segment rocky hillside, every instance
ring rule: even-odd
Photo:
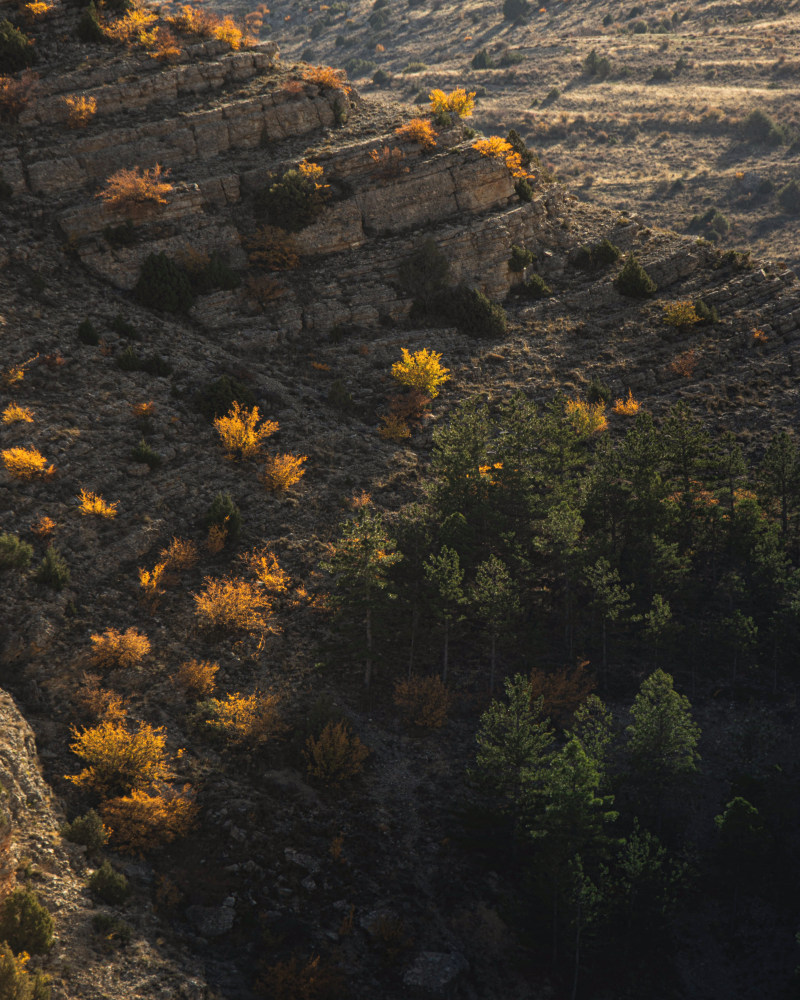
[[[483,688],[466,663],[449,727],[424,739],[403,727],[391,703],[391,678],[380,673],[368,702],[359,689],[360,668],[334,655],[320,567],[352,498],[364,492],[388,511],[415,497],[435,427],[455,402],[478,393],[494,404],[520,389],[536,400],[583,392],[594,377],[658,414],[681,398],[757,453],[773,430],[794,421],[800,352],[800,282],[783,262],[758,261],[582,201],[533,160],[524,201],[504,160],[481,154],[466,123],[450,115],[429,147],[396,134],[419,111],[366,94],[281,57],[272,41],[233,50],[228,41],[183,33],[164,62],[142,46],[76,40],[79,11],[57,4],[26,30],[36,39],[38,81],[0,132],[0,374],[0,404],[31,411],[0,428],[3,449],[36,448],[54,471],[25,479],[0,469],[0,527],[33,547],[32,571],[53,544],[70,575],[4,572],[0,675],[34,730],[55,805],[38,775],[30,732],[5,695],[0,757],[14,821],[14,879],[32,885],[56,918],[57,946],[42,962],[58,998],[268,995],[280,962],[322,955],[358,996],[444,995],[459,980],[464,997],[529,997],[529,971],[519,966],[513,935],[500,917],[498,875],[477,870],[449,841],[452,805],[463,796]],[[100,862],[57,838],[62,808],[71,819],[94,803],[64,778],[81,768],[70,748],[75,728],[95,724],[116,698],[130,720],[164,728],[173,786],[191,785],[199,813],[189,838],[136,857],[111,853],[134,892],[114,913],[128,925],[127,942],[93,928],[85,877]],[[551,290],[550,298],[508,297],[508,332],[491,340],[411,311],[417,293],[404,268],[429,238],[449,265],[448,283],[478,289],[497,302],[536,273]],[[263,641],[198,628],[194,597],[212,579],[236,576],[249,549],[274,551],[290,581]],[[285,706],[282,739],[243,748],[203,738],[204,720],[174,675],[192,659],[218,662],[217,693],[278,692]],[[279,427],[269,445],[305,459],[306,474],[289,492],[268,493],[255,463],[226,459],[208,414],[216,382],[231,377]],[[402,347],[439,350],[454,377],[411,440],[395,442],[377,433]],[[344,714],[372,755],[360,784],[346,794],[317,785],[307,775],[302,749],[316,718]],[[604,239],[637,256],[659,288],[645,301],[622,297],[613,284],[619,265],[583,271],[576,250]],[[273,224],[269,191],[304,163],[322,168],[309,183],[315,211],[294,233]],[[90,638],[110,629],[137,629],[150,643],[139,663],[98,675]],[[175,536],[195,542],[198,559],[154,601],[145,599],[139,571],[153,569]],[[119,171],[154,171],[160,165],[163,201],[99,198]],[[209,543],[206,512],[218,494],[230,494],[242,513],[241,539],[216,548]],[[699,297],[720,312],[716,325],[676,328],[663,323],[665,305]],[[149,287],[191,290],[175,310],[147,306]],[[82,489],[118,505],[114,518],[80,512]],[[140,280],[154,254],[178,264],[179,278]],[[96,100],[84,123],[76,123],[65,96]],[[514,245],[531,251],[522,273],[508,267]]]
[[[365,93],[424,102],[431,87],[464,86],[479,93],[475,124],[487,132],[515,128],[542,153],[582,201],[617,211],[625,209],[656,223],[779,259],[798,269],[798,149],[800,69],[795,43],[800,17],[798,3],[710,2],[675,6],[652,0],[625,6],[586,0],[409,3],[397,4],[357,0],[304,9],[286,0],[258,8],[240,0],[228,0],[217,7],[244,16],[263,38],[276,39],[284,54],[346,66]]]

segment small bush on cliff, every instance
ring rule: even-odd
[[[34,63],[34,49],[32,41],[9,21],[5,19],[0,22],[0,74],[10,74],[24,69]]]
[[[0,941],[5,941],[16,955],[23,952],[35,954],[45,954],[53,944],[54,922],[52,916],[39,901],[36,895],[28,889],[20,888],[11,893],[4,901],[0,910]]]
[[[535,301],[552,296],[552,291],[540,274],[534,274],[523,284],[519,286],[519,294],[523,295]]]
[[[78,24],[77,32],[79,40],[88,43],[97,43],[105,41],[105,37],[99,22],[97,8],[94,0],[91,1],[81,14]]]
[[[638,261],[636,257],[631,253],[628,257],[624,266],[614,283],[620,294],[630,297],[639,298],[644,298],[656,291],[658,287]]]
[[[134,289],[134,295],[141,304],[151,308],[173,313],[185,313],[190,309],[194,301],[190,280],[186,271],[162,252],[148,255],[143,264],[139,279]]]
[[[49,545],[34,577],[37,582],[56,590],[61,590],[70,580],[70,571],[65,559],[55,547]]]
[[[783,211],[794,216],[800,214],[800,185],[797,180],[793,179],[778,191],[778,201]]]
[[[309,774],[326,784],[337,785],[358,775],[362,770],[370,751],[357,736],[351,733],[346,722],[342,721],[338,723],[329,722],[323,729],[318,739],[311,736],[307,740],[304,752]]]
[[[770,115],[760,109],[753,109],[742,121],[740,126],[743,137],[750,142],[761,143],[769,145],[781,145],[786,139],[785,130],[775,122]]]
[[[130,893],[130,888],[124,874],[115,871],[107,859],[92,875],[89,880],[89,888],[93,895],[110,905],[123,903]]]
[[[33,556],[33,547],[16,536],[9,533],[2,533],[0,537],[0,573],[11,570],[23,570],[27,568]]]
[[[404,291],[415,297],[415,301],[425,309],[429,308],[437,294],[446,287],[450,269],[449,261],[432,237],[427,237],[401,264],[398,272],[401,285]]]
[[[40,972],[29,973],[26,968],[28,958],[27,954],[21,954],[16,958],[11,948],[6,943],[0,943],[0,999],[5,1000],[50,1000],[50,994],[49,978]]]
[[[450,323],[456,326],[461,333],[474,337],[501,338],[507,331],[507,318],[502,306],[493,302],[482,292],[464,285],[460,285],[455,288],[447,290],[438,297],[436,305],[437,311]]]
[[[322,211],[329,195],[328,186],[322,183],[323,171],[318,165],[304,160],[295,168],[291,168],[279,176],[271,175],[266,189],[259,199],[270,223],[289,232],[296,232],[307,226],[317,218]]]
[[[86,814],[77,817],[70,823],[65,824],[61,829],[62,836],[70,842],[86,846],[89,852],[98,852],[108,841],[111,832],[103,823],[99,815],[94,809],[90,809]]]
[[[588,244],[579,248],[574,252],[572,261],[576,267],[591,271],[598,270],[617,261],[621,255],[620,250],[606,238],[594,244]]]
[[[250,388],[233,376],[224,375],[200,389],[195,397],[195,404],[200,413],[209,420],[213,420],[230,412],[233,406],[237,402],[243,407],[251,409],[256,405],[256,397]]]
[[[226,537],[232,540],[238,537],[242,524],[242,518],[240,510],[229,493],[218,493],[209,508],[204,519],[204,525],[208,528],[217,527],[226,530]]]

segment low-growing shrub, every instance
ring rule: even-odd
[[[68,124],[70,128],[82,128],[86,127],[91,119],[95,114],[97,110],[97,103],[96,98],[76,95],[68,95],[63,98],[67,109],[67,114]]]
[[[778,191],[778,202],[783,211],[791,215],[796,215],[800,214],[800,185],[797,180],[793,179]]]
[[[482,292],[464,285],[460,285],[439,294],[434,307],[448,322],[456,326],[461,333],[470,336],[497,339],[505,335],[507,328],[506,314],[501,305],[493,302]]]
[[[487,49],[484,48],[480,50],[473,56],[470,64],[472,69],[478,70],[494,68],[494,63],[488,53]]]
[[[32,40],[19,30],[8,19],[0,20],[0,74],[13,74],[32,65],[35,58],[35,52]]]
[[[130,924],[121,919],[105,913],[98,913],[92,919],[92,929],[102,940],[107,949],[112,945],[118,945],[123,947],[130,943],[133,935],[133,929]]]
[[[320,956],[313,956],[304,962],[295,956],[285,962],[281,962],[265,967],[256,984],[257,993],[272,1000],[339,1000],[343,995],[343,978],[334,968],[321,962]]]
[[[394,704],[400,709],[404,719],[407,723],[423,728],[439,728],[445,724],[453,695],[438,676],[413,676],[397,683],[394,689]]]
[[[192,595],[196,604],[195,613],[205,625],[228,630],[245,630],[251,632],[267,631],[272,613],[272,600],[256,583],[242,579],[214,579],[206,578],[204,591]]]
[[[423,309],[430,309],[437,295],[445,289],[450,270],[449,262],[432,237],[428,237],[399,265],[398,274],[401,286],[406,293],[413,296]]]
[[[742,121],[740,127],[741,134],[747,141],[772,145],[780,145],[786,140],[786,134],[784,129],[774,121],[772,117],[761,109],[753,109]]]
[[[220,492],[215,497],[206,513],[204,520],[204,526],[208,528],[217,527],[224,530],[228,539],[235,540],[241,531],[242,519],[240,510],[229,493]]]
[[[26,952],[32,954],[44,954],[51,948],[53,941],[54,921],[47,909],[40,903],[36,894],[26,888],[18,888],[8,895],[0,906],[0,941],[6,942],[15,954]]]
[[[50,545],[46,550],[45,554],[34,575],[36,582],[56,590],[61,590],[69,583],[71,576],[66,560],[54,546]]]
[[[445,128],[451,124],[451,115],[453,114],[462,119],[473,115],[476,92],[468,92],[463,88],[458,88],[448,94],[439,89],[435,89],[430,92],[429,97],[432,112],[436,118]]]
[[[256,398],[252,390],[241,381],[232,376],[222,375],[215,381],[205,386],[195,394],[195,405],[199,412],[209,420],[213,420],[230,412],[235,403],[239,403],[244,409],[252,409],[256,404]]]
[[[47,477],[53,474],[55,470],[53,466],[48,466],[46,458],[36,449],[32,447],[15,447],[3,450],[1,454],[5,468],[9,474],[16,478],[27,480],[40,477]]]
[[[522,202],[527,203],[532,201],[534,194],[534,190],[526,178],[518,178],[515,182],[515,192]]]
[[[202,708],[210,717],[206,719],[206,726],[229,743],[253,747],[282,736],[286,731],[287,727],[281,716],[279,709],[280,699],[278,695],[273,693],[265,694],[257,691],[250,695],[243,695],[238,692],[227,694],[224,699],[213,698],[203,704]]]
[[[34,100],[39,75],[29,70],[25,70],[19,77],[0,76],[0,121],[16,122],[22,111]]]
[[[111,831],[104,825],[100,816],[94,809],[90,809],[87,813],[74,819],[71,823],[66,823],[61,829],[62,836],[71,842],[86,846],[90,852],[99,852],[108,841]]]
[[[141,370],[141,362],[132,345],[127,345],[116,357],[116,365],[120,370],[129,372]]]
[[[99,43],[105,41],[105,36],[99,21],[97,9],[94,0],[90,0],[90,2],[82,12],[78,22],[77,33],[79,40],[88,43]]]
[[[402,141],[416,142],[425,149],[431,149],[435,147],[437,134],[430,120],[417,117],[395,129],[395,136]]]
[[[81,489],[80,495],[76,498],[79,500],[79,512],[83,515],[97,515],[107,519],[113,519],[116,515],[119,502],[107,502],[100,496],[92,492]]]
[[[101,814],[112,830],[111,842],[116,849],[128,853],[138,854],[173,842],[186,836],[195,824],[199,808],[190,793],[190,787],[185,785],[180,794],[169,788],[157,789],[135,789],[129,794],[106,801],[101,808]]]
[[[522,284],[516,287],[517,292],[534,301],[553,296],[552,291],[540,274],[532,274],[529,279]]]
[[[572,264],[585,270],[598,270],[617,261],[621,256],[620,250],[605,237],[598,242],[580,247],[572,254]]]
[[[533,262],[534,256],[532,252],[523,247],[516,245],[512,245],[511,252],[511,256],[508,263],[510,270],[516,273],[521,273]]]
[[[268,491],[278,493],[285,492],[302,478],[306,470],[301,467],[307,459],[307,455],[297,456],[289,454],[279,454],[266,457],[263,479]]]
[[[359,775],[370,752],[357,736],[351,733],[348,725],[344,720],[337,723],[330,721],[323,729],[318,738],[310,736],[306,742],[304,753],[309,775],[327,784],[337,785]]]
[[[137,731],[132,732],[125,721],[106,720],[95,726],[80,730],[72,729],[73,740],[69,749],[87,764],[78,775],[66,776],[67,780],[79,787],[89,788],[105,796],[125,795],[136,789],[145,788],[168,777],[168,762],[165,755],[166,733],[163,727],[154,727],[140,720]]]
[[[80,342],[90,346],[97,346],[100,342],[100,335],[87,316],[79,325],[77,329],[77,335]]]
[[[699,320],[694,304],[691,300],[681,300],[664,305],[663,318],[665,323],[670,326],[677,327],[688,326],[696,324]]]
[[[159,163],[155,167],[144,170],[139,167],[118,170],[107,179],[105,188],[96,195],[110,208],[135,211],[148,204],[157,205],[168,204],[165,195],[173,191],[173,186],[163,179],[169,175],[169,171],[162,168]]]
[[[217,251],[213,251],[210,255],[200,255],[199,266],[186,268],[189,278],[191,288],[194,295],[204,295],[216,290],[233,290],[239,287],[241,283],[241,279],[238,273],[232,269],[223,255]]]
[[[119,668],[126,669],[136,666],[152,649],[148,638],[133,627],[129,627],[124,633],[112,628],[108,629],[101,634],[91,634],[90,639],[92,645],[90,657],[92,664],[103,669]]]
[[[594,47],[585,59],[583,65],[585,73],[590,77],[601,80],[605,80],[611,73],[612,66],[608,57],[598,55],[597,51]]]
[[[255,458],[261,453],[262,442],[280,429],[277,421],[265,420],[258,426],[260,417],[257,405],[250,410],[241,406],[236,400],[227,415],[214,419],[214,425],[229,457],[239,457],[245,459]]]
[[[611,389],[607,385],[594,377],[590,382],[586,393],[587,401],[591,404],[596,404],[601,402],[606,405],[610,405],[612,397]]]
[[[49,977],[41,972],[29,972],[27,966],[29,956],[24,951],[16,957],[7,943],[0,941],[0,997],[4,1000],[50,1000],[51,993],[49,982]]]
[[[329,188],[323,181],[323,169],[315,163],[304,160],[297,167],[285,171],[279,175],[270,175],[266,188],[258,200],[270,223],[289,232],[296,232],[306,227],[320,215],[329,196]]]
[[[709,306],[702,298],[694,301],[694,308],[698,319],[697,321],[699,325],[713,325],[719,322],[720,317],[716,306]]]
[[[15,570],[19,571],[26,569],[29,565],[33,556],[33,546],[21,540],[15,535],[3,532],[0,536],[0,573]]]
[[[215,690],[215,678],[219,668],[218,664],[208,661],[193,660],[182,663],[172,679],[173,684],[182,690],[186,696],[198,700],[209,697]]]
[[[130,887],[124,874],[115,871],[107,859],[90,877],[88,886],[93,895],[109,905],[116,905],[124,902],[130,894]]]
[[[412,355],[406,348],[402,348],[402,360],[392,363],[392,377],[401,384],[411,389],[415,389],[432,399],[438,395],[440,386],[450,379],[450,370],[441,366],[441,353],[424,349],[417,351]]]
[[[605,413],[605,405],[602,401],[593,404],[577,399],[567,399],[565,405],[565,414],[577,435],[586,436],[604,431],[609,426]]]
[[[167,377],[173,372],[173,365],[166,359],[156,352],[141,361],[139,369],[154,377]]]
[[[298,253],[294,237],[285,230],[275,226],[264,225],[258,228],[254,234],[243,241],[247,248],[250,262],[264,268],[269,271],[284,271],[296,269],[300,263],[300,257]]]
[[[634,416],[640,411],[640,403],[634,398],[630,389],[629,390],[627,399],[620,398],[616,399],[612,411],[614,414],[626,416]]]
[[[715,207],[711,207],[702,215],[695,215],[689,223],[688,231],[694,233],[701,233],[708,240],[716,242],[729,233],[731,227],[728,218]]]
[[[614,285],[620,294],[630,297],[643,298],[657,291],[657,286],[638,261],[632,252],[630,253],[622,270],[615,280]]]
[[[162,462],[162,458],[148,443],[143,436],[138,444],[132,449],[131,454],[132,460],[138,463],[147,465],[152,469],[159,467]]]
[[[174,313],[185,313],[192,307],[194,298],[189,277],[184,269],[164,253],[149,254],[143,264],[138,281],[133,291],[136,298],[142,305],[162,311]]]

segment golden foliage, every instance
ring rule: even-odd
[[[176,572],[182,572],[192,568],[197,563],[199,555],[196,543],[191,540],[186,540],[173,537],[168,547],[162,550],[160,556],[166,568]]]
[[[2,459],[8,473],[16,478],[26,480],[38,477],[48,477],[54,475],[55,467],[47,465],[47,459],[35,448],[15,447],[1,451]]]
[[[140,585],[144,591],[144,595],[156,605],[159,596],[164,593],[164,589],[168,580],[168,575],[166,572],[166,565],[164,562],[156,564],[152,571],[140,567],[138,571]]]
[[[752,331],[753,341],[754,345],[762,345],[768,342],[768,336],[763,329],[754,328]]]
[[[445,368],[441,364],[441,353],[424,349],[417,351],[412,355],[406,348],[402,348],[403,359],[392,364],[392,377],[401,384],[423,393],[431,398],[435,398],[439,392],[439,386],[450,379],[450,370]]]
[[[95,514],[104,518],[113,519],[117,513],[118,502],[107,502],[97,494],[81,489],[80,495],[76,498],[80,501],[79,511],[83,515]]]
[[[436,138],[437,134],[430,120],[421,118],[414,118],[405,124],[395,129],[395,136],[402,141],[412,141],[417,143],[425,149],[433,149],[436,145]]]
[[[629,390],[627,399],[617,398],[611,412],[619,415],[630,416],[636,415],[640,409],[640,403],[634,398],[630,389]]]
[[[400,709],[405,722],[424,728],[439,728],[446,722],[448,711],[452,701],[452,694],[438,676],[428,676],[422,677],[414,675],[409,678],[398,682],[394,689],[394,704]]]
[[[100,808],[100,814],[105,824],[111,828],[111,842],[117,850],[129,853],[138,853],[173,842],[187,835],[195,824],[199,808],[190,793],[190,785],[185,785],[179,794],[173,790],[135,789],[129,794],[106,801]]]
[[[257,457],[261,450],[261,442],[279,430],[278,422],[267,420],[259,427],[257,426],[260,418],[257,405],[251,410],[241,407],[236,400],[227,416],[215,418],[214,423],[223,444],[230,457],[238,452],[240,457],[245,459]]]
[[[131,732],[126,723],[108,718],[96,726],[78,730],[72,729],[73,741],[69,748],[88,765],[77,775],[65,776],[67,780],[80,787],[90,788],[105,796],[129,794],[132,790],[144,788],[155,782],[168,778],[168,765],[165,756],[166,731],[163,727],[154,727],[141,720],[137,732]]]
[[[676,327],[691,325],[698,323],[700,318],[697,314],[692,300],[688,299],[667,304],[664,308],[663,315],[664,322],[671,326]]]
[[[9,403],[2,412],[2,421],[5,425],[19,422],[32,423],[34,418],[33,412],[30,408],[21,406],[15,403]]]
[[[166,204],[167,200],[164,196],[173,190],[173,186],[162,179],[169,175],[169,170],[164,170],[158,162],[155,167],[143,171],[139,167],[118,170],[106,180],[106,188],[96,195],[112,208],[129,208],[150,203],[157,204]]]
[[[376,175],[385,179],[389,179],[397,176],[402,172],[409,172],[409,167],[403,168],[404,153],[398,148],[391,148],[385,145],[381,150],[370,150],[369,155],[373,162]]]
[[[31,525],[31,531],[40,538],[45,538],[54,532],[57,526],[57,521],[46,515],[42,515]]]
[[[514,152],[512,144],[498,136],[491,136],[487,139],[478,139],[471,147],[483,155],[503,161],[514,178],[527,178],[529,175],[522,165],[521,154]]]
[[[54,8],[54,4],[45,2],[42,0],[33,0],[24,5],[24,10],[28,18],[34,21],[41,20]]]
[[[10,387],[22,381],[28,367],[38,360],[39,354],[37,354],[23,362],[12,364],[11,366],[0,373],[0,380],[6,387]]]
[[[181,49],[175,36],[169,29],[159,26],[156,36],[154,49],[150,52],[151,57],[160,61],[171,63],[177,61],[181,55]]]
[[[153,417],[156,412],[156,406],[153,400],[132,404],[131,409],[133,416],[137,419],[144,419]]]
[[[241,579],[214,579],[206,578],[204,592],[192,595],[196,605],[195,613],[202,619],[204,624],[230,630],[241,629],[254,632],[267,630],[272,613],[272,600],[256,583]]]
[[[168,22],[181,32],[199,35],[203,37],[211,37],[219,23],[220,19],[208,11],[185,4],[180,7],[177,14],[167,18]]]
[[[341,975],[329,966],[321,964],[320,956],[313,956],[303,963],[296,957],[265,968],[256,985],[257,992],[271,1000],[334,1000],[342,996],[343,984]]]
[[[566,415],[577,435],[588,435],[605,430],[608,424],[605,414],[605,403],[601,401],[593,404],[576,399],[567,399],[565,407]]]
[[[316,740],[312,735],[306,742],[304,753],[309,775],[329,784],[335,785],[355,777],[362,771],[364,763],[370,752],[358,737],[351,733],[345,720],[338,723],[329,722]]]
[[[300,467],[307,459],[307,455],[297,456],[289,454],[280,454],[273,456],[267,456],[264,472],[264,482],[267,489],[271,492],[285,492],[302,478],[306,470]]]
[[[29,70],[25,70],[17,77],[0,75],[0,120],[15,121],[35,96],[36,85],[39,79],[39,75]]]
[[[548,673],[535,668],[530,673],[531,695],[531,704],[535,703],[539,697],[543,697],[543,715],[548,716],[561,726],[567,725],[577,708],[595,688],[595,681],[587,670],[585,663],[578,663],[575,668],[563,667]]]
[[[674,357],[670,367],[673,372],[688,379],[692,378],[699,356],[698,352],[694,347]]]
[[[237,26],[235,22],[231,16],[226,16],[222,20],[213,30],[213,36],[217,39],[226,42],[234,52],[242,47],[253,44],[253,40],[244,35],[243,30]]]
[[[379,416],[384,425],[379,427],[379,436],[384,440],[388,440],[398,443],[411,437],[411,430],[407,421],[401,416],[395,413],[390,413]]]
[[[242,559],[247,567],[272,595],[287,592],[290,580],[289,576],[279,565],[277,558],[267,547],[260,549],[255,549],[250,553],[245,554]]]
[[[70,95],[63,98],[67,108],[68,117],[67,121],[70,128],[81,128],[86,126],[97,110],[97,103],[96,98],[92,97]]]
[[[342,70],[326,66],[308,67],[303,73],[303,80],[309,83],[315,84],[324,88],[342,90],[345,94],[349,93],[351,89],[346,83],[346,73]]]
[[[206,543],[206,549],[211,555],[218,554],[224,547],[228,534],[228,530],[224,525],[214,524],[209,527]]]
[[[153,27],[158,18],[158,14],[143,5],[142,0],[137,0],[133,6],[119,19],[105,23],[102,27],[103,34],[110,39],[129,45],[140,45],[146,48],[151,48],[155,45],[157,36],[157,28]]]
[[[135,628],[129,627],[124,633],[112,628],[101,634],[91,634],[90,639],[92,644],[91,657],[92,663],[98,667],[107,669],[112,667],[129,668],[136,666],[151,651],[151,645],[149,639]]]
[[[195,659],[182,663],[172,679],[173,684],[181,689],[187,696],[199,699],[212,695],[215,689],[216,683],[215,679],[219,668],[218,664],[210,661],[201,661]]]
[[[463,88],[459,88],[447,94],[439,89],[432,90],[429,95],[432,112],[437,115],[451,112],[463,119],[473,114],[476,92],[468,92]]]
[[[127,711],[127,703],[125,698],[116,692],[102,686],[100,676],[96,674],[85,673],[80,684],[75,693],[74,700],[77,706],[93,721],[102,720],[110,720],[119,722],[125,718]]]
[[[280,736],[288,729],[281,717],[278,706],[280,702],[279,695],[272,693],[264,694],[257,691],[248,696],[238,692],[226,694],[225,699],[212,698],[207,704],[213,718],[206,720],[209,726],[231,743],[255,746]]]
[[[300,260],[294,237],[279,227],[264,225],[257,229],[253,236],[246,238],[244,242],[247,249],[249,261],[265,268],[270,271],[282,271],[295,269],[299,266]]]

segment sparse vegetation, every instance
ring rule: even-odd
[[[614,284],[620,294],[634,298],[644,298],[658,290],[656,285],[638,261],[635,255],[630,253],[622,270],[615,280]]]

